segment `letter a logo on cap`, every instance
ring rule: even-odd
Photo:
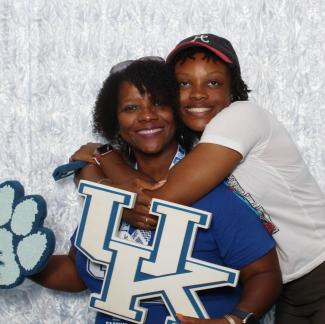
[[[204,34],[200,35],[196,35],[192,41],[190,42],[196,42],[194,41],[200,40],[200,41],[205,43],[209,43],[208,35],[203,35]]]

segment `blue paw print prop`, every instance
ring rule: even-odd
[[[43,227],[43,223],[47,213],[46,204],[45,200],[39,195],[33,195],[25,196],[23,187],[18,181],[8,181],[0,184],[0,288],[12,288],[22,283],[25,277],[36,273],[42,270],[51,254],[53,253],[55,245],[55,237],[53,233],[50,229]]]

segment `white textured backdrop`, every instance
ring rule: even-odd
[[[27,194],[40,194],[48,201],[48,214],[46,225],[54,230],[57,240],[56,253],[67,252],[70,244],[69,239],[79,220],[82,202],[69,178],[56,184],[51,177],[53,169],[67,160],[70,154],[82,144],[94,138],[91,132],[91,109],[98,91],[112,64],[122,60],[148,55],[165,55],[181,39],[196,33],[210,32],[229,38],[236,49],[240,60],[244,78],[253,91],[250,97],[278,116],[292,134],[313,174],[325,192],[325,80],[325,0],[161,0],[124,0],[0,0],[0,117],[1,123],[0,182],[10,179],[19,180],[24,186]],[[92,323],[93,312],[87,309],[88,296],[86,292],[78,295],[49,291],[27,280],[21,287],[8,291],[0,291],[0,323]]]

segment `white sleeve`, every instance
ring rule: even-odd
[[[249,151],[260,143],[263,143],[269,137],[271,128],[268,116],[262,108],[248,101],[237,101],[224,109],[213,118],[207,125],[202,135],[199,143],[210,143],[225,146],[237,151],[244,157],[248,154]]]

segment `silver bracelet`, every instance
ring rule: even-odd
[[[227,314],[228,315],[224,315],[224,317],[228,322],[230,324],[236,324],[235,320],[229,315]]]

